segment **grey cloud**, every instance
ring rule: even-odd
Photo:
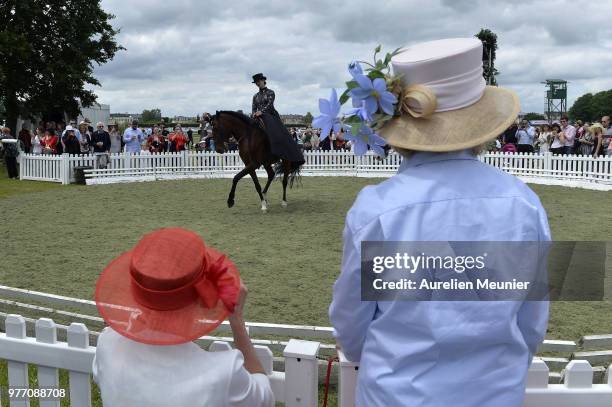
[[[103,7],[117,16],[114,26],[123,27],[118,39],[127,49],[108,64],[95,70],[103,86],[95,89],[103,103],[110,103],[113,111],[141,111],[146,108],[160,107],[165,115],[189,115],[219,109],[249,109],[254,88],[250,76],[257,72],[267,73],[270,87],[277,91],[279,110],[284,113],[318,112],[318,97],[328,97],[330,87],[342,88],[348,77],[346,66],[351,59],[370,59],[374,46],[381,43],[386,50],[416,42],[455,36],[472,36],[482,27],[488,27],[498,34],[499,47],[497,65],[501,73],[498,82],[517,91],[521,97],[523,110],[542,111],[544,91],[540,81],[554,75],[570,81],[570,100],[585,92],[610,88],[612,84],[603,78],[612,77],[612,29],[609,25],[612,6],[609,2],[598,4],[584,0],[464,1],[438,0],[423,2],[419,0],[370,2],[365,0],[311,1],[257,0],[246,2],[179,0],[102,0]]]

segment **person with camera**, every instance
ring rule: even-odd
[[[528,120],[523,119],[516,133],[517,145],[517,151],[520,153],[533,153],[534,149],[533,145],[535,137],[535,128],[531,126]]]

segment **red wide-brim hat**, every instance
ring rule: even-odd
[[[154,345],[174,345],[192,341],[214,330],[232,312],[238,300],[240,285],[240,276],[234,264],[222,253],[205,245],[201,238],[193,232],[178,227],[159,230],[146,235],[135,247],[112,261],[100,275],[96,285],[95,300],[98,311],[107,324],[120,334],[137,342]]]

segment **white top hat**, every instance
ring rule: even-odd
[[[390,145],[408,149],[426,151],[454,151],[477,146],[501,134],[515,119],[519,111],[518,97],[512,91],[496,87],[487,86],[483,76],[483,47],[481,41],[475,38],[453,38],[427,42],[405,47],[391,62],[395,75],[400,75],[403,89],[399,102],[404,113],[391,121],[381,129],[380,134]]]

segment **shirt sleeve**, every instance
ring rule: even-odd
[[[549,313],[549,301],[542,301],[527,301],[522,304],[518,312],[517,317],[518,327],[528,347],[529,353],[529,364],[537,349],[544,339],[547,328]],[[539,213],[539,241],[542,243],[540,249],[544,251],[548,249],[543,242],[551,242],[551,235],[546,213],[540,204]],[[541,257],[543,262],[546,263],[547,257]],[[542,267],[546,267],[545,263]]]
[[[374,317],[376,309],[376,301],[361,301],[361,243],[354,241],[354,235],[347,220],[343,235],[344,240],[343,257],[341,268],[341,273],[333,288],[332,302],[329,308],[329,317],[334,329],[334,335],[346,357],[350,360],[356,362],[360,360],[363,346],[369,326]]]
[[[228,407],[274,407],[275,400],[268,377],[264,374],[259,373],[253,374],[249,373],[244,367],[244,360],[241,352],[237,352],[238,356],[234,360],[234,365],[232,371],[232,376],[229,388],[228,397]]]

